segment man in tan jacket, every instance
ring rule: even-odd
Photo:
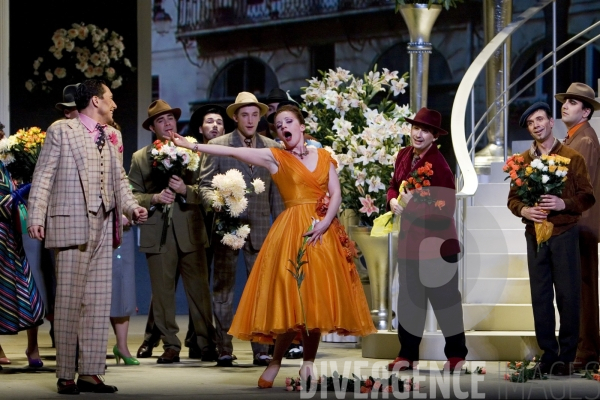
[[[153,166],[152,153],[153,145],[151,144],[133,153],[129,177],[135,198],[144,207],[149,210],[150,216],[147,222],[140,230],[140,251],[146,254],[152,289],[152,307],[155,325],[163,335],[164,351],[156,362],[160,364],[169,364],[180,361],[181,342],[177,336],[179,329],[175,319],[176,311],[175,294],[177,275],[180,274],[185,288],[189,309],[203,360],[212,361],[216,359],[216,334],[212,319],[212,310],[205,248],[207,237],[200,205],[202,196],[192,188],[200,173],[199,168],[195,171],[186,170],[181,177],[174,175],[169,177]],[[148,117],[141,125],[156,134],[158,140],[165,140],[169,138],[169,132],[177,129],[176,123],[181,113],[180,108],[173,108],[163,100],[156,100],[148,107]],[[167,229],[164,243],[161,243],[165,221],[165,208],[168,204],[172,207],[172,220]]]
[[[600,219],[600,202],[596,202],[594,206],[584,213],[578,223],[579,231],[579,250],[581,262],[581,304],[579,338],[576,357],[574,364],[575,369],[597,369],[600,353],[599,316],[598,275],[598,250]],[[592,88],[582,83],[572,83],[566,92],[555,95],[556,99],[563,103],[561,110],[562,119],[568,130],[564,144],[580,153],[585,160],[592,185],[595,191],[600,190],[600,145],[597,134],[588,122],[594,111],[600,109],[600,104],[595,98],[595,94]]]
[[[123,146],[120,132],[110,126],[116,106],[110,90],[102,81],[91,79],[80,84],[75,95],[75,101],[80,114],[77,118],[59,121],[50,127],[35,170],[29,200],[28,234],[33,238],[45,241],[46,247],[55,249],[57,278],[55,313],[55,332],[57,359],[58,392],[62,394],[76,394],[80,392],[113,393],[117,388],[103,383],[99,376],[105,374],[105,366],[112,284],[112,252],[120,243],[122,235],[121,215],[125,214],[135,222],[141,223],[147,219],[147,211],[139,206],[132,194],[122,163]],[[79,340],[78,381],[74,382],[76,349]]]

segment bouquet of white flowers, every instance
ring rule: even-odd
[[[188,149],[174,145],[170,140],[157,140],[153,142],[153,146],[151,153],[152,167],[162,172],[166,178],[176,175],[181,176],[185,170],[194,171],[198,170],[200,159],[199,154]],[[164,220],[160,246],[164,245],[166,239],[166,235],[172,219],[173,209],[171,203],[163,207],[163,216]],[[185,137],[190,142],[196,142],[196,139],[192,137]]]
[[[407,104],[400,106],[391,99],[406,92],[408,74],[399,77],[397,71],[390,71],[384,68],[382,72],[377,72],[376,67],[361,79],[355,77],[348,71],[341,68],[323,73],[322,79],[312,78],[302,97],[304,101],[303,107],[309,114],[306,122],[309,132],[320,141],[338,163],[338,170],[342,192],[342,200],[341,209],[359,210],[361,223],[372,226],[374,219],[385,211],[388,184],[393,174],[397,153],[401,149],[403,136],[409,140],[410,126],[404,119],[414,116]]]
[[[257,194],[264,192],[265,188],[264,182],[259,177],[252,182],[253,190],[247,188],[242,173],[236,169],[232,169],[223,174],[218,174],[213,177],[212,182],[213,191],[209,194],[212,207],[216,210],[215,227],[215,232],[222,237],[221,243],[235,250],[242,248],[246,239],[250,232],[250,227],[239,223],[238,217],[245,211],[248,205],[248,200],[245,194],[253,191]]]

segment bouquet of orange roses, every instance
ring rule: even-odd
[[[530,164],[526,164],[522,156],[515,154],[509,158],[503,168],[503,171],[509,174],[505,179],[510,179],[511,188],[516,188],[516,193],[527,206],[531,207],[537,205],[541,196],[545,194],[560,196],[564,188],[565,183],[567,179],[568,165],[571,159],[554,154],[542,156],[533,160]],[[535,223],[536,239],[539,246],[551,238],[552,234],[553,224],[546,220],[541,223]]]
[[[413,192],[412,200],[418,203],[425,203],[437,207],[441,210],[445,205],[445,201],[443,200],[432,198],[430,189],[431,183],[430,178],[434,173],[431,163],[426,162],[425,165],[411,172],[410,176],[407,180],[405,186],[407,190]],[[405,208],[406,204],[399,203]]]
[[[46,132],[37,127],[32,127],[26,130],[21,128],[14,134],[4,139],[0,140],[0,159],[5,165],[9,171],[13,179],[20,183],[30,183],[32,179],[33,174],[38,157],[46,137]]]

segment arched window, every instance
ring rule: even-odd
[[[232,61],[223,67],[217,74],[213,82],[210,92],[210,97],[211,101],[235,98],[239,92],[245,91],[250,92],[259,97],[265,97],[271,89],[278,87],[278,81],[276,76],[272,69],[259,59],[249,57]]]

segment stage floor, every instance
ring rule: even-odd
[[[421,362],[417,371],[400,373],[402,378],[414,377],[420,384],[419,392],[386,394],[386,397],[356,393],[317,392],[312,394],[286,393],[284,381],[287,376],[297,377],[301,360],[285,360],[273,389],[262,390],[255,386],[263,368],[253,366],[251,349],[248,342],[234,341],[235,354],[238,358],[238,366],[231,368],[216,367],[214,362],[207,363],[187,358],[187,348],[181,352],[182,362],[171,365],[158,365],[155,360],[162,352],[160,347],[155,350],[153,358],[140,360],[141,366],[117,366],[111,354],[115,339],[111,331],[108,343],[106,380],[107,384],[116,385],[119,390],[116,396],[132,399],[186,399],[190,398],[231,399],[330,398],[489,398],[600,398],[600,382],[583,379],[578,374],[567,377],[552,377],[544,381],[537,380],[524,383],[510,383],[504,380],[506,369],[506,360],[481,362],[473,361],[469,362],[469,370],[474,370],[478,366],[486,366],[487,375],[462,374],[453,376],[440,374],[439,370],[445,360]],[[26,368],[27,362],[24,352],[26,347],[26,332],[11,336],[0,336],[0,343],[12,363],[0,371],[0,399],[47,399],[62,398],[56,392],[54,349],[50,348],[49,323],[40,326],[39,338],[41,355],[45,365],[41,371],[33,371]],[[322,343],[316,360],[317,372],[329,375],[335,370],[347,377],[353,373],[366,377],[370,375],[375,378],[387,376],[385,369],[389,360],[362,358],[360,348],[351,343]],[[145,316],[132,317],[129,339],[130,350],[134,353],[142,342]],[[179,327],[187,327],[187,315],[178,316]],[[104,398],[112,396],[97,394],[82,394],[87,398]],[[180,339],[185,335],[180,331]]]

